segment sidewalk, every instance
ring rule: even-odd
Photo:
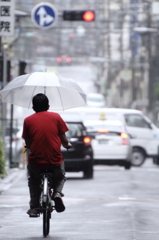
[[[6,176],[5,174],[4,178],[0,178],[0,194],[1,194],[5,191],[10,188],[15,181],[16,180],[18,180],[23,171],[21,171],[26,169],[26,155],[24,155],[20,157],[22,158],[20,159],[19,160],[19,165],[18,167],[10,168],[9,161],[7,158],[6,162],[6,166],[5,168],[6,172]]]
[[[8,168],[6,169],[7,175],[3,178],[4,179],[0,178],[0,194],[1,194],[5,191],[10,188],[14,181],[15,179],[16,181],[18,174],[19,176],[19,171],[22,169],[18,168]]]

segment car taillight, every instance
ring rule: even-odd
[[[125,133],[121,133],[122,143],[122,145],[128,145],[128,135]]]
[[[83,141],[85,144],[86,145],[90,145],[91,141],[91,138],[87,136],[85,137],[84,137]]]

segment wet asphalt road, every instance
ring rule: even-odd
[[[62,213],[53,212],[51,222],[50,235],[46,238],[57,240],[159,240],[159,167],[153,164],[151,159],[148,159],[142,167],[125,171],[123,167],[96,166],[94,169],[94,180],[86,180],[82,179],[82,173],[73,173],[67,174],[68,179],[65,185],[64,190],[65,195],[64,200],[66,207],[66,211]],[[11,187],[0,195],[0,239],[11,240],[38,240],[43,239],[42,230],[42,216],[39,218],[29,218],[26,212],[29,206],[29,193],[27,185],[26,170],[21,169],[16,179],[12,183]]]

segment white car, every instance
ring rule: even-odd
[[[130,169],[131,165],[131,160],[132,148],[130,142],[130,138],[128,134],[124,125],[121,121],[116,120],[86,120],[88,121],[84,121],[84,124],[87,129],[87,131],[92,137],[92,144],[94,156],[94,163],[96,164],[117,165],[124,166],[126,170],[127,169]]]
[[[131,164],[137,167],[141,166],[147,158],[152,158],[155,163],[159,165],[159,130],[151,120],[144,115],[141,111],[133,109],[111,108],[90,108],[80,108],[72,109],[64,113],[71,115],[72,119],[77,119],[77,117],[82,120],[80,121],[105,119],[110,120],[118,120],[122,122],[126,128],[127,132],[131,136],[132,154]]]
[[[105,104],[105,99],[103,95],[98,93],[89,93],[87,96],[87,103],[88,107],[105,107],[106,103]]]

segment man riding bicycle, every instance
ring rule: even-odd
[[[40,184],[41,180],[40,175],[46,168],[48,172],[52,173],[52,184],[53,192],[52,199],[55,203],[55,208],[57,212],[64,212],[65,208],[62,198],[63,194],[62,191],[65,181],[66,181],[63,157],[61,153],[61,144],[66,148],[70,148],[71,146],[65,134],[68,129],[65,123],[58,113],[50,112],[46,111],[49,109],[49,100],[45,94],[39,93],[33,97],[32,101],[33,105],[33,109],[35,113],[28,117],[24,119],[23,130],[22,136],[25,140],[26,146],[30,151],[28,159],[28,183],[30,194],[30,208],[27,213],[29,216],[34,217],[39,216],[38,207],[39,209],[39,203],[41,192]]]

